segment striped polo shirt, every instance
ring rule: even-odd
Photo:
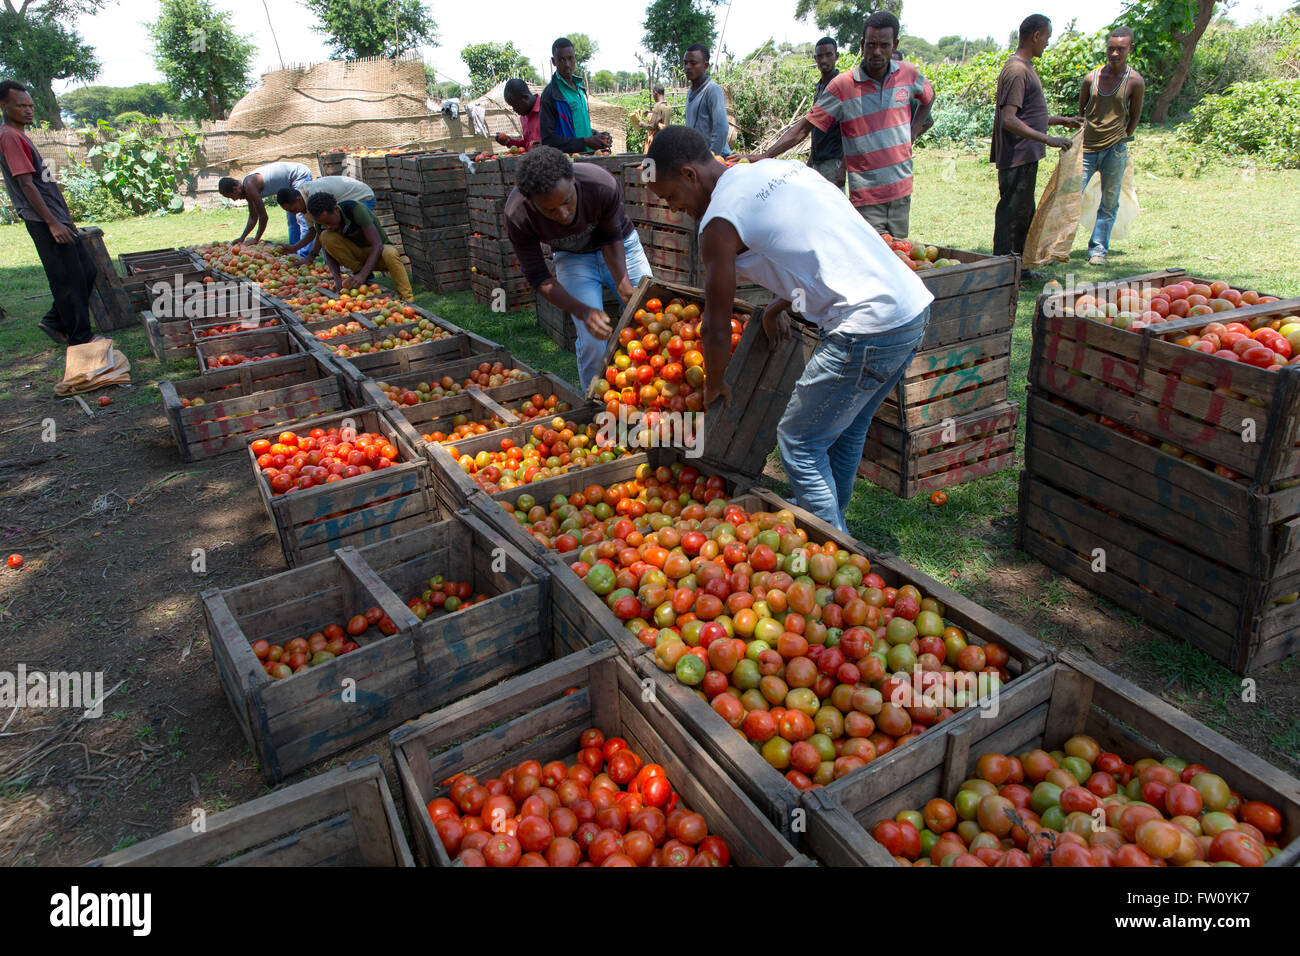
[[[833,78],[807,115],[808,122],[825,132],[838,122],[842,139],[851,202],[856,206],[881,204],[912,195],[913,176],[911,123],[915,110],[931,102],[935,96],[932,86],[911,63],[891,60],[883,86],[868,77],[862,64]]]

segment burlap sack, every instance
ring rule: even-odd
[[[1025,242],[1022,261],[1027,267],[1052,261],[1067,262],[1080,221],[1082,205],[1083,151],[1082,147],[1083,133],[1081,128],[1074,134],[1070,149],[1061,151],[1058,163],[1040,200]]]
[[[66,350],[65,377],[53,388],[57,396],[64,397],[110,385],[130,383],[130,366],[126,357],[114,348],[110,339],[98,339],[85,344],[69,346]]]

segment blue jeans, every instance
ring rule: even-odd
[[[572,253],[556,249],[553,253],[556,280],[572,296],[585,305],[604,311],[602,286],[617,294],[618,290],[601,251],[589,253]],[[577,337],[577,362],[581,386],[584,392],[593,380],[603,373],[606,340],[598,339],[588,331],[584,322],[573,316]],[[651,276],[651,269],[637,233],[633,231],[624,241],[626,267],[630,281],[634,286],[644,277]]]
[[[1107,149],[1094,152],[1083,152],[1083,189],[1086,189],[1094,173],[1100,170],[1101,178],[1101,200],[1094,228],[1089,243],[1089,255],[1105,255],[1108,250],[1110,235],[1114,225],[1120,200],[1122,184],[1127,162],[1127,143],[1121,142]]]
[[[796,504],[842,531],[847,531],[845,516],[861,460],[868,428],[883,399],[898,385],[924,335],[929,317],[929,308],[904,326],[884,333],[854,336],[836,332],[824,333],[796,386],[777,430],[778,447]]]

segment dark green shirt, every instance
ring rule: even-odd
[[[382,246],[387,244],[386,234],[375,213],[359,202],[347,200],[337,203],[341,216],[341,235],[358,245],[367,247],[371,244],[366,237],[364,231],[366,226],[372,226],[378,231]]]

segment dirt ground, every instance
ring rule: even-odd
[[[101,719],[82,718],[80,710],[18,709],[0,711],[0,865],[74,865],[191,821],[196,807],[215,813],[268,792],[218,684],[198,599],[200,590],[240,585],[286,569],[280,549],[242,457],[234,454],[187,467],[181,462],[153,389],[115,389],[113,404],[87,412],[51,392],[62,362],[51,350],[16,372],[0,405],[0,549],[26,557],[22,570],[0,569],[0,669],[101,671],[108,696]],[[1225,702],[1221,676],[1199,687],[1185,675],[1171,682],[1158,665],[1132,661],[1125,648],[1155,633],[1008,547],[999,554],[983,602],[1056,646],[1077,648],[1160,694],[1292,773],[1296,772],[1296,751],[1278,731],[1300,718],[1290,666],[1276,666],[1258,676],[1258,698],[1270,702],[1266,721],[1242,703]],[[383,736],[346,757],[378,752],[392,768]],[[969,534],[1005,541],[1008,528],[971,528]],[[290,779],[301,779],[341,761],[327,761]],[[195,572],[195,549],[203,549],[206,571]],[[55,441],[42,441],[51,419]]]

